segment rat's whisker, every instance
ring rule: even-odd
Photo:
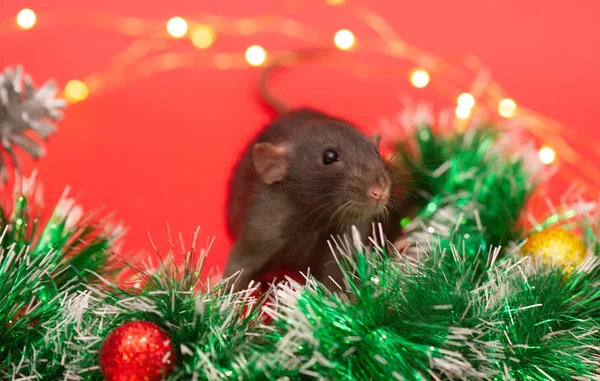
[[[394,153],[386,163],[384,167],[387,171],[387,169],[389,165],[393,160],[399,152],[397,151],[394,152]]]
[[[360,188],[362,188],[355,178],[354,178],[348,174],[351,170],[351,169],[347,163],[345,162],[344,161],[344,166],[347,168],[348,172],[341,171],[337,172],[342,175],[345,178],[353,182]]]
[[[313,217],[314,217],[311,224],[309,228],[312,228],[320,219],[324,215],[332,208],[336,207],[338,200],[333,199],[315,209],[310,212],[301,218],[297,220],[293,226],[294,229],[308,220]]]
[[[351,223],[350,225],[351,220],[355,219],[360,216],[356,209],[360,206],[361,206],[359,202],[353,200],[352,199],[346,207],[340,219],[342,223],[342,225],[346,228],[350,228]]]

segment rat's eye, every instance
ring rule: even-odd
[[[337,153],[331,150],[328,150],[324,152],[323,157],[323,163],[327,165],[331,164],[338,160],[338,157]]]
[[[380,157],[380,153],[377,149],[375,152],[377,157],[380,158],[381,156]]]

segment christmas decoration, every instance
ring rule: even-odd
[[[298,271],[281,268],[277,268],[267,272],[263,275],[260,283],[260,287],[258,287],[257,292],[260,296],[260,294],[268,293],[270,288],[275,284],[292,280],[295,282],[302,284],[305,279],[304,275]]]
[[[81,269],[46,284],[24,289],[36,298],[39,291],[52,296],[47,312],[33,328],[21,322],[20,329],[36,335],[11,336],[9,344],[3,347],[2,379],[64,380],[123,380],[145,377],[149,380],[340,380],[347,381],[393,379],[493,380],[598,379],[600,351],[600,223],[593,204],[565,201],[540,223],[527,227],[526,206],[537,185],[545,180],[545,169],[532,151],[494,124],[474,124],[441,132],[438,120],[420,109],[418,118],[408,110],[404,121],[411,138],[402,144],[392,141],[399,152],[395,161],[409,169],[419,185],[417,213],[398,222],[406,234],[393,245],[377,231],[365,247],[356,230],[352,236],[332,238],[331,247],[343,269],[348,292],[333,293],[313,279],[276,269],[264,277],[269,286],[231,293],[233,278],[213,283],[204,278],[203,263],[212,241],[203,250],[197,247],[197,236],[189,250],[182,242],[183,265],[176,266],[174,244],[158,269],[128,263],[137,276],[133,284],[116,285],[109,275],[80,277]],[[577,258],[577,264],[566,278],[561,263],[549,261],[540,267],[520,254],[543,254],[559,250]],[[1,307],[13,315],[24,305],[46,308],[46,304],[22,304],[18,289],[3,290]],[[55,261],[50,253],[34,250],[37,266],[20,272],[39,277],[35,270],[45,261]],[[20,236],[10,235],[13,247],[26,247]],[[58,238],[42,236],[35,241],[47,245]],[[71,216],[64,221],[65,228],[77,220]],[[57,287],[61,279],[71,286]],[[528,237],[527,230],[540,231]]]
[[[155,323],[134,321],[125,323],[113,330],[106,338],[100,349],[99,362],[101,371],[107,381],[120,381],[141,379],[151,381],[159,381],[170,374],[175,360],[172,343],[166,333]]]
[[[27,74],[23,74],[23,67],[6,67],[0,77],[0,139],[2,143],[2,148],[9,156],[15,168],[19,170],[19,164],[13,146],[19,146],[35,159],[39,158],[44,155],[44,148],[27,134],[30,130],[46,140],[56,130],[53,122],[63,118],[60,110],[66,106],[65,100],[55,98],[57,87],[53,81],[48,81],[41,88],[36,88],[31,77]],[[1,180],[5,183],[7,175],[4,158],[0,154],[0,172]]]
[[[129,83],[155,74],[190,67],[223,71],[244,69],[269,64],[276,57],[284,57],[286,66],[294,66],[298,60],[287,58],[295,53],[264,46],[260,36],[273,33],[302,45],[323,47],[317,58],[326,65],[361,76],[367,73],[386,73],[393,82],[405,81],[416,88],[432,88],[458,107],[450,111],[464,121],[471,119],[482,109],[505,118],[527,120],[529,131],[545,143],[538,152],[548,164],[559,158],[563,165],[581,169],[581,181],[596,190],[600,189],[600,171],[597,154],[590,160],[577,153],[579,148],[589,147],[589,140],[573,131],[570,127],[517,103],[492,74],[482,61],[470,54],[449,60],[415,45],[401,36],[392,23],[369,4],[360,1],[326,0],[331,5],[344,5],[333,10],[352,17],[351,23],[360,23],[358,30],[371,29],[379,32],[374,35],[362,35],[347,29],[331,31],[329,25],[323,31],[312,23],[307,24],[301,19],[290,19],[288,15],[251,16],[245,15],[234,17],[203,12],[186,18],[179,16],[160,19],[136,17],[109,12],[89,10],[84,20],[75,13],[57,9],[44,9],[44,16],[55,20],[51,25],[77,27],[83,22],[86,27],[97,28],[111,36],[115,33],[130,42],[119,51],[115,51],[113,56],[120,64],[95,69],[82,78],[69,81],[65,86],[65,97],[71,102],[84,101],[88,96],[121,88]],[[36,24],[37,17],[34,9],[26,8],[15,14],[17,23],[14,28],[7,28],[6,32],[17,36],[21,31],[45,26]],[[251,38],[243,49],[226,51],[212,48],[215,40],[232,36]],[[380,61],[362,60],[362,55],[377,54],[386,59]],[[188,40],[187,50],[182,51],[182,40]],[[393,67],[385,64],[388,59],[395,60]],[[352,64],[348,65],[347,54],[352,54]],[[409,64],[410,70],[404,71],[398,68]]]
[[[571,232],[555,228],[549,228],[533,234],[529,236],[522,250],[523,255],[531,256],[534,261],[544,265],[562,266],[566,268],[567,272],[571,272],[575,266],[580,265],[585,258],[586,248],[581,239]]]
[[[45,341],[36,345],[35,354],[28,352],[12,362],[10,371],[19,376],[34,376],[39,380],[60,380],[66,375],[76,375],[85,380],[102,379],[99,359],[103,344],[114,329],[131,322],[145,322],[159,325],[168,337],[173,349],[171,379],[177,380],[202,379],[219,379],[229,373],[233,379],[259,379],[263,374],[261,343],[267,343],[266,338],[261,338],[266,332],[260,328],[263,312],[258,308],[253,308],[259,301],[253,295],[257,289],[250,288],[239,294],[230,294],[229,286],[233,280],[223,280],[215,285],[201,281],[202,268],[207,251],[196,247],[196,237],[193,247],[184,252],[184,263],[180,266],[175,266],[174,259],[177,253],[173,250],[167,254],[164,262],[156,269],[148,269],[134,262],[129,264],[135,272],[135,282],[120,286],[111,283],[103,276],[104,286],[92,284],[87,286],[85,290],[72,294],[63,293],[59,306],[55,310],[53,320],[45,322]],[[109,356],[116,353],[105,346],[105,353]],[[248,340],[253,336],[258,340]]]
[[[407,107],[397,119],[402,123],[395,128],[407,131],[413,138],[407,143],[394,144],[396,140],[390,140],[398,154],[394,156],[399,165],[407,167],[416,184],[419,193],[413,195],[421,205],[421,210],[413,219],[404,221],[403,230],[406,234],[397,244],[399,250],[417,256],[425,247],[442,246],[449,250],[451,244],[463,248],[468,262],[489,255],[490,245],[503,245],[522,237],[517,224],[525,205],[537,183],[543,180],[544,174],[532,147],[524,146],[514,147],[514,135],[504,134],[499,128],[484,124],[473,124],[463,132],[455,133],[455,129],[440,125],[446,118],[441,114],[438,122],[429,108],[417,104],[415,108]]]
[[[41,220],[35,190],[28,179],[20,186],[11,206],[0,209],[0,379],[15,380],[204,380],[494,380],[600,380],[600,224],[590,208],[568,203],[545,219],[553,223],[532,227],[539,232],[527,237],[523,213],[531,196],[556,156],[581,169],[582,175],[598,185],[598,166],[580,159],[563,139],[569,129],[516,103],[475,59],[445,61],[400,39],[385,19],[362,4],[348,1],[345,8],[377,33],[367,39],[346,29],[321,36],[317,28],[284,18],[225,18],[205,13],[189,20],[189,36],[194,46],[206,50],[219,35],[274,32],[312,44],[317,40],[334,42],[339,49],[382,55],[411,62],[410,76],[393,66],[394,72],[407,77],[415,88],[435,87],[459,105],[449,113],[459,119],[450,124],[447,115],[434,118],[427,107],[409,108],[394,120],[403,124],[409,137],[401,143],[402,129],[392,125],[394,159],[413,174],[421,192],[414,195],[420,205],[417,213],[400,221],[405,236],[393,246],[377,233],[365,248],[356,237],[340,237],[330,242],[345,272],[349,293],[331,293],[310,277],[286,276],[287,281],[269,284],[272,277],[281,280],[285,273],[276,268],[261,287],[238,293],[229,292],[233,280],[203,281],[203,261],[208,250],[186,249],[183,266],[175,266],[174,252],[155,270],[128,263],[137,275],[134,285],[117,283],[110,266],[120,229],[86,220],[72,200],[63,198],[46,224]],[[90,11],[84,22],[135,38],[113,66],[66,83],[65,96],[72,103],[150,74],[195,64],[226,70],[267,64],[279,53],[253,43],[246,51],[189,51],[171,50],[170,37],[188,37],[188,21],[178,16],[165,23]],[[44,154],[41,146],[26,134],[32,132],[45,139],[52,133],[64,102],[55,98],[52,83],[37,89],[19,67],[0,74],[0,138],[5,152],[18,170],[14,145],[36,158]],[[501,130],[502,125],[477,123],[478,111],[489,105],[493,113],[512,120],[524,116],[532,133],[543,139],[544,147],[538,151]],[[78,15],[48,10],[44,17],[69,23],[82,20]],[[21,28],[35,28],[35,13],[27,8],[17,21]],[[359,72],[389,69],[353,56]],[[520,254],[542,259],[542,267],[523,259]],[[5,158],[0,156],[0,175],[6,180]],[[132,355],[132,350],[151,349],[144,355]],[[337,67],[348,68],[348,59],[342,59]],[[553,226],[570,219],[559,231]]]
[[[96,274],[109,274],[111,269],[111,245],[117,244],[122,231],[118,226],[102,225],[85,216],[80,208],[65,193],[46,223],[39,217],[42,211],[41,196],[34,176],[21,180],[14,192],[4,189],[0,195],[0,228],[2,232],[0,239],[0,369],[6,368],[13,359],[22,355],[45,339],[41,326],[55,317],[62,298],[81,290],[87,283],[99,281]]]

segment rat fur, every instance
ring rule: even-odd
[[[392,178],[378,152],[379,136],[368,137],[349,122],[312,109],[304,108],[286,112],[268,125],[250,142],[236,166],[230,181],[227,205],[227,229],[234,242],[224,274],[226,278],[240,272],[239,278],[233,287],[237,290],[247,287],[250,281],[257,281],[271,268],[288,268],[305,272],[310,267],[310,273],[332,290],[343,284],[342,274],[328,245],[331,236],[348,234],[352,226],[356,226],[364,237],[368,236],[373,222],[398,221],[398,208],[391,205]]]

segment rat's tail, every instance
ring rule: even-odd
[[[298,51],[287,52],[271,60],[269,64],[265,67],[260,76],[258,89],[261,100],[278,115],[280,115],[288,111],[291,108],[271,92],[268,85],[268,81],[273,71],[282,67],[296,64],[302,60],[311,58],[322,55],[331,50],[330,48],[312,48],[314,49]]]

